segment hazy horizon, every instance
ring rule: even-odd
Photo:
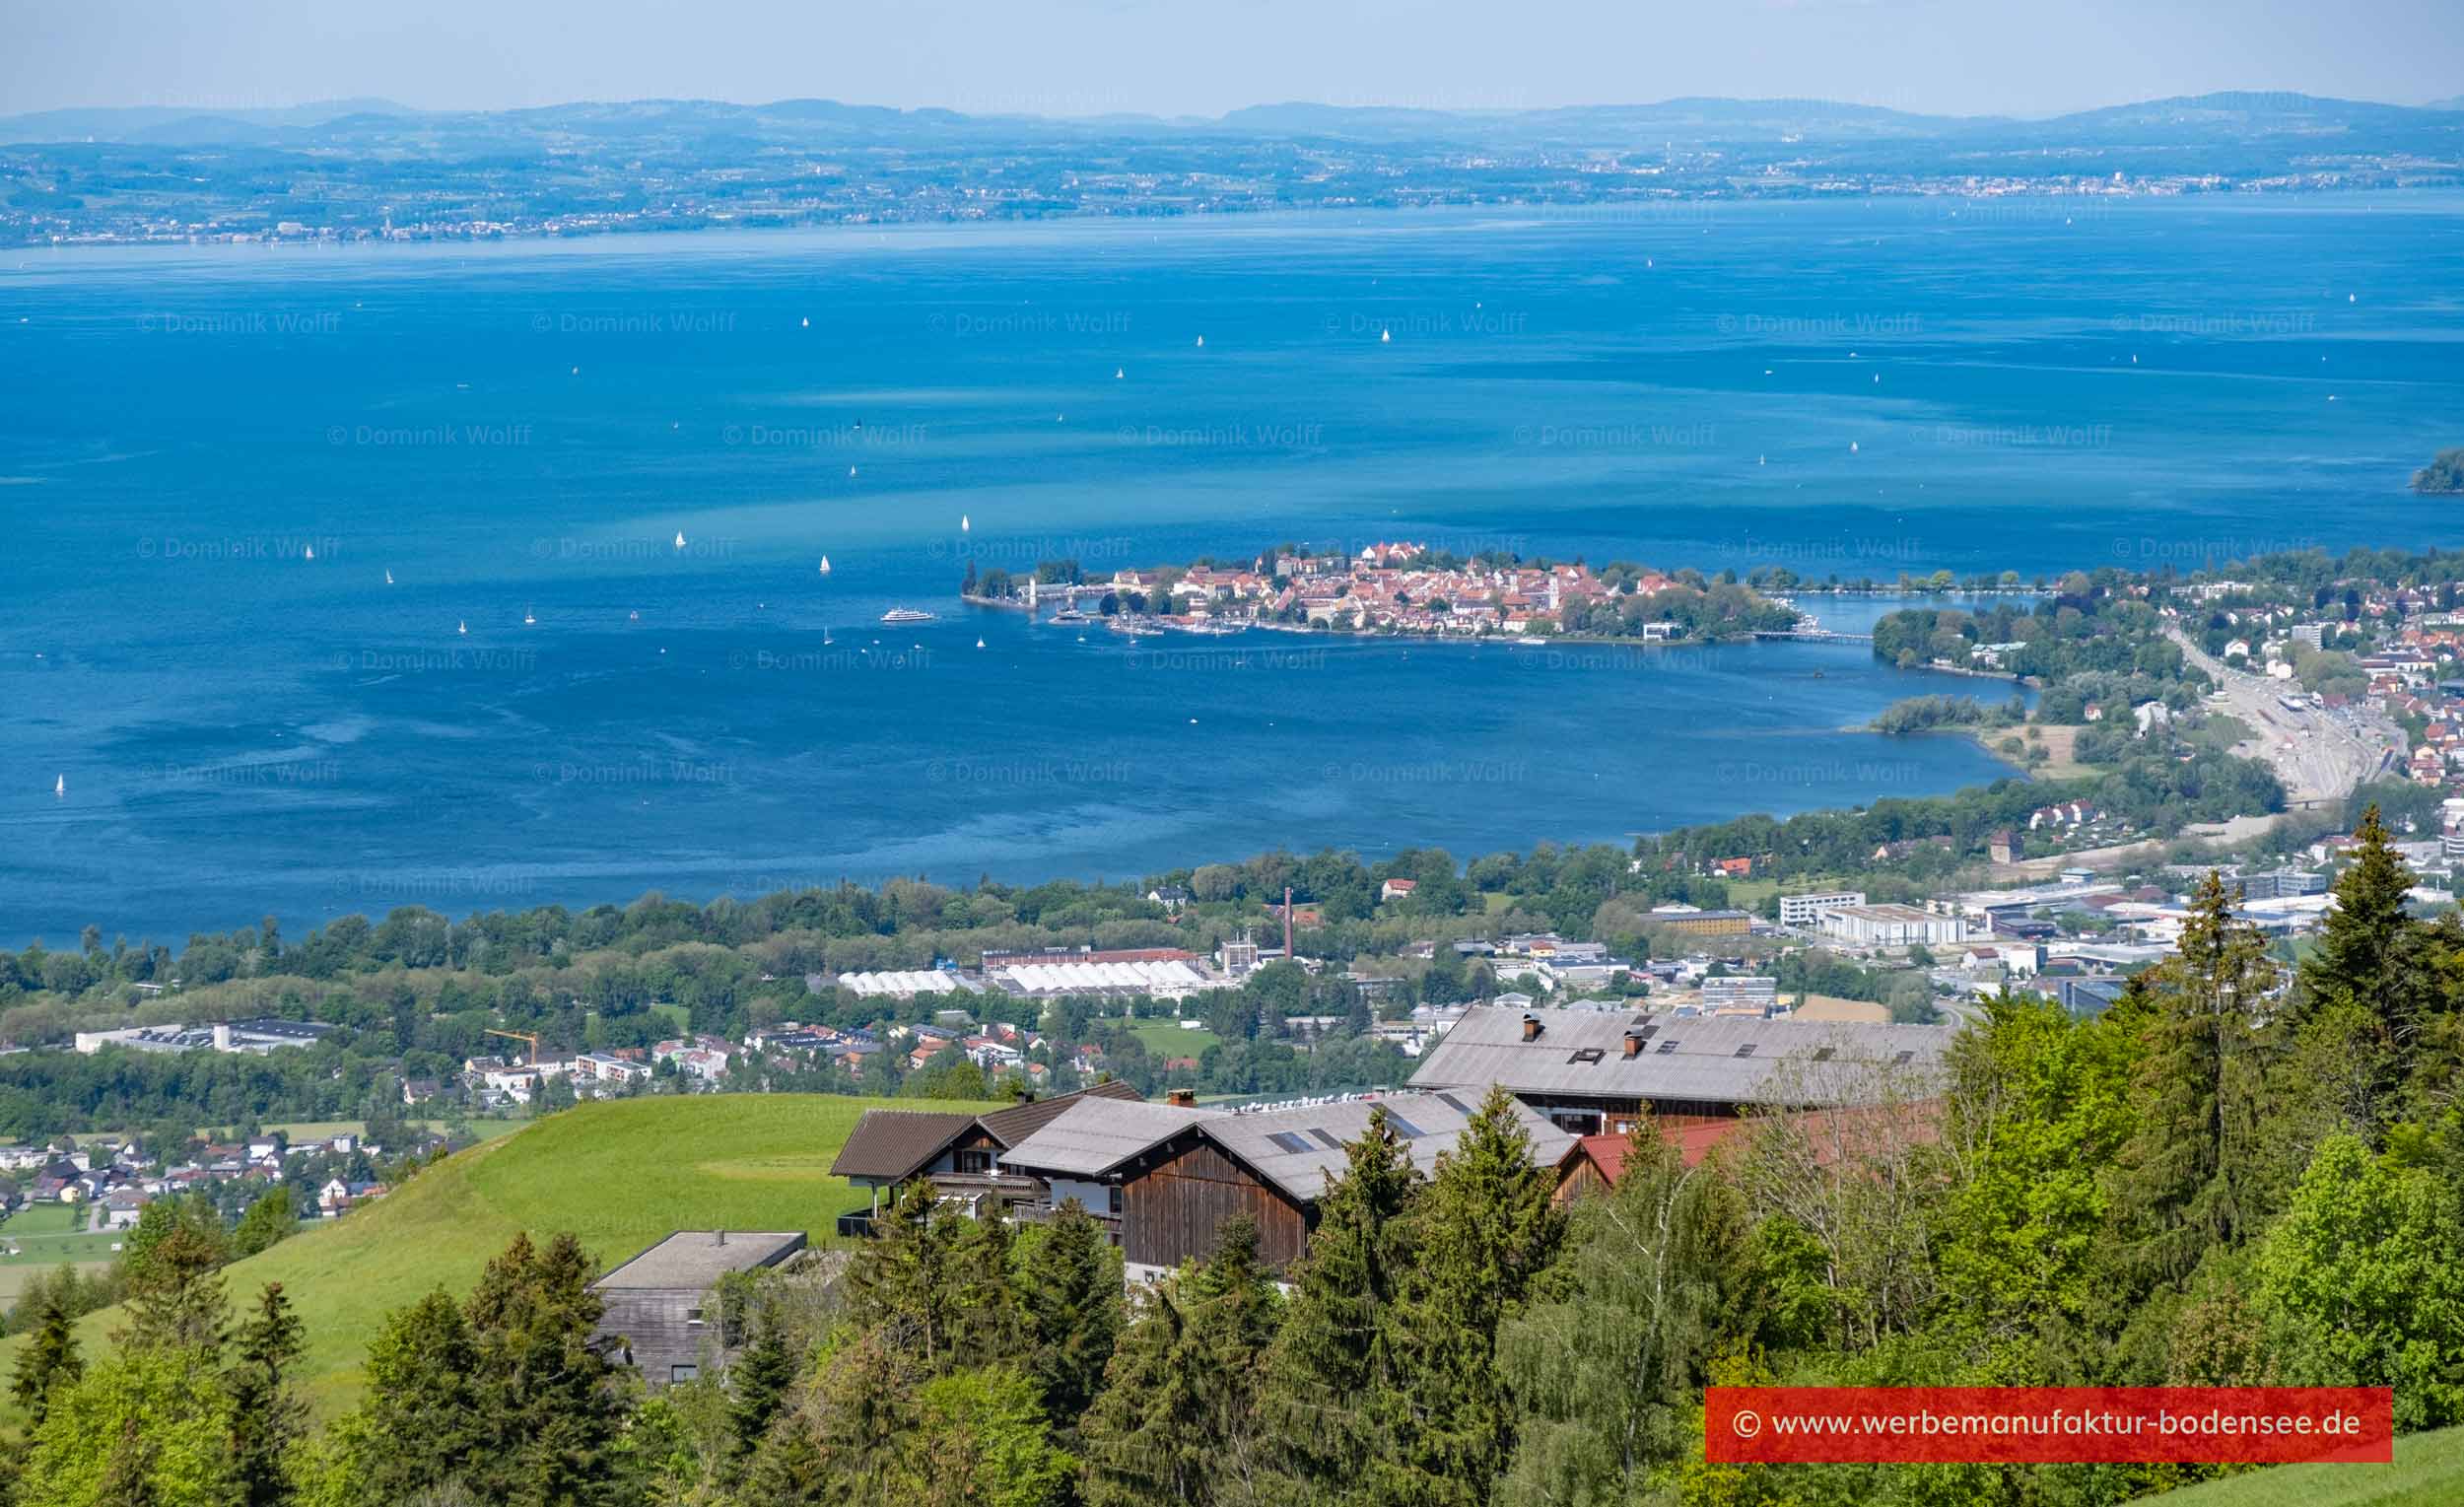
[[[1517,9],[1511,31],[1466,0],[1375,0],[1335,9],[1297,0],[1242,0],[1200,13],[1151,0],[1038,0],[1005,11],[921,0],[896,13],[822,14],[787,0],[723,0],[683,18],[648,0],[520,9],[446,0],[404,14],[344,14],[293,0],[202,0],[190,5],[121,4],[40,11],[18,5],[0,67],[0,115],[69,108],[266,109],[373,98],[420,110],[488,110],[660,99],[759,104],[789,99],[1061,118],[1124,114],[1211,117],[1246,106],[1291,103],[1467,111],[1645,103],[1689,97],[1814,100],[1942,115],[2042,117],[2149,100],[2239,89],[2422,105],[2464,90],[2464,38],[2438,0],[2367,0],[2333,15],[2288,0],[2145,8],[2099,0],[2048,8],[1927,0],[1777,0],[1639,12],[1601,0],[1552,0]]]

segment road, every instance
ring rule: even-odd
[[[2289,806],[2341,801],[2361,782],[2374,777],[2402,760],[2405,736],[2373,707],[2356,706],[2333,710],[2305,706],[2299,712],[2287,708],[2279,698],[2304,698],[2297,683],[2230,670],[2175,628],[2166,633],[2183,651],[2188,661],[2219,683],[2226,699],[2220,708],[2251,727],[2259,736],[2236,747],[2234,753],[2267,761],[2286,787]]]

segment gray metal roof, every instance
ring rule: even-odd
[[[1473,1008],[1427,1050],[1409,1081],[1412,1089],[1484,1089],[1497,1083],[1520,1095],[1816,1106],[1864,1103],[1894,1093],[1931,1094],[1940,1087],[1943,1055],[1958,1029],[1954,1026],[1809,1022],[1751,1017],[1696,1017],[1542,1009]],[[1648,1032],[1639,1057],[1623,1056],[1628,1030]],[[1523,1019],[1528,1012],[1541,1023],[1537,1041],[1523,1041]]]
[[[999,1155],[1002,1167],[1039,1173],[1085,1177],[1101,1176],[1197,1122],[1229,1118],[1224,1112],[1092,1097],[1080,1100],[1044,1127]]]
[[[1303,1203],[1315,1202],[1348,1164],[1347,1145],[1365,1135],[1373,1112],[1383,1107],[1413,1166],[1424,1176],[1433,1172],[1437,1156],[1453,1148],[1479,1106],[1475,1096],[1403,1093],[1373,1100],[1355,1100],[1221,1117],[1202,1122],[1197,1130]],[[1550,1167],[1573,1145],[1575,1138],[1518,1101],[1514,1108],[1531,1141],[1535,1164]]]
[[[594,1288],[707,1288],[726,1273],[773,1266],[806,1246],[805,1232],[676,1231],[592,1283]]]

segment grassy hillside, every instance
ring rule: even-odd
[[[356,1393],[366,1345],[386,1313],[439,1286],[460,1296],[515,1232],[576,1231],[604,1270],[677,1228],[803,1229],[821,1244],[837,1216],[864,1199],[826,1170],[865,1108],[984,1108],[826,1095],[730,1094],[583,1104],[464,1151],[376,1202],[226,1269],[227,1288],[237,1308],[270,1279],[283,1282],[308,1330],[303,1373],[310,1400],[321,1414],[347,1406]],[[122,1321],[117,1309],[90,1316],[79,1329],[90,1355]],[[0,1344],[0,1377],[13,1365],[17,1339]]]
[[[2464,1426],[2399,1438],[2391,1465],[2309,1465],[2273,1468],[2145,1499],[2168,1507],[2448,1507],[2464,1500]]]

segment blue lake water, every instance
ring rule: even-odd
[[[1125,642],[955,604],[959,572],[1072,554],[1095,570],[1251,552],[1266,542],[1396,539],[1711,569],[1782,562],[1809,576],[2202,563],[2276,547],[2464,543],[2452,507],[2406,493],[2410,470],[2464,436],[2464,199],[2414,196],[2092,205],[1885,202],[1558,216],[1480,213],[597,240],[564,244],[11,252],[0,275],[0,941],[69,941],[86,922],[135,937],[426,902],[445,910],[718,894],[892,874],[1119,877],[1283,845],[1479,852],[1957,788],[1999,772],[1968,743],[1842,732],[1898,697],[1979,683],[1876,667],[1861,647],[1789,645],[1664,652],[1349,643],[1276,635]],[[1827,622],[1854,629],[1880,607],[1812,599]],[[940,612],[919,628],[877,624],[897,604]]]

